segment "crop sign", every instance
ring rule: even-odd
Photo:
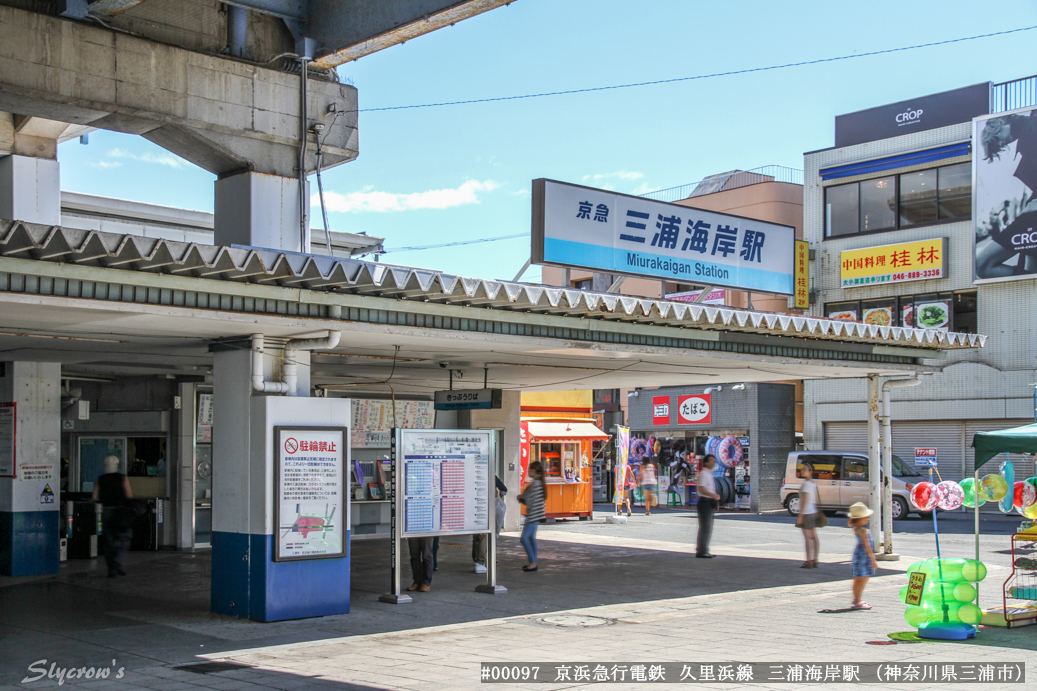
[[[840,256],[840,269],[841,287],[846,288],[861,287],[884,283],[894,283],[942,278],[947,277],[946,260],[947,238],[934,239],[841,251]]]
[[[703,394],[699,395],[678,396],[678,424],[707,424],[711,423],[712,414],[711,399],[711,394]]]
[[[532,262],[654,279],[664,279],[775,294],[792,295],[794,291],[794,227],[704,210],[543,179],[533,181]]]

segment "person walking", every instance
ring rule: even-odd
[[[120,463],[118,456],[110,455],[103,460],[105,473],[98,477],[93,490],[92,499],[102,505],[102,547],[108,571],[108,577],[113,578],[126,575],[123,566],[123,558],[132,536],[128,500],[132,499],[132,493],[127,476],[119,471]]]
[[[413,582],[406,590],[411,591],[429,592],[434,568],[434,559],[433,544],[434,538],[430,537],[418,538],[407,538]]]
[[[696,505],[698,520],[698,530],[696,552],[696,558],[715,558],[708,550],[713,527],[714,515],[719,497],[716,491],[715,478],[713,472],[716,462],[715,455],[707,454],[702,461],[702,466],[697,478],[697,491],[698,497]]]
[[[805,545],[806,560],[800,568],[816,568],[818,564],[819,542],[817,531],[820,521],[817,485],[812,479],[813,469],[809,464],[803,464],[801,471],[801,475],[803,479],[799,492],[799,513],[796,520],[796,525],[802,529]]]
[[[859,502],[850,506],[848,511],[849,517],[848,525],[852,528],[857,539],[857,543],[852,556],[853,596],[851,608],[858,610],[866,610],[873,609],[871,605],[863,601],[863,592],[869,578],[875,574],[878,568],[874,553],[874,545],[872,537],[867,527],[870,516],[875,512],[864,504]]]
[[[658,483],[654,465],[651,461],[646,460],[643,466],[640,479],[644,502],[646,516],[651,515],[651,509],[654,503],[654,497]]]
[[[546,519],[545,506],[546,489],[544,481],[542,464],[538,461],[533,461],[529,466],[527,472],[530,482],[517,499],[526,506],[526,517],[521,536],[521,543],[525,549],[529,563],[522,567],[523,571],[530,572],[537,571],[538,548],[536,538],[537,526]]]

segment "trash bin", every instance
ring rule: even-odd
[[[66,512],[68,516],[67,551],[68,559],[89,559],[96,558],[99,553],[99,537],[102,531],[102,506],[92,501],[67,501],[66,506]]]

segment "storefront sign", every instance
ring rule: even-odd
[[[349,526],[347,473],[349,432],[347,427],[274,427],[275,457],[275,561],[342,557],[346,555],[346,532]]]
[[[532,262],[647,278],[672,280],[785,295],[793,294],[794,227],[786,226],[559,182],[541,179],[533,181]]]
[[[616,411],[620,410],[620,389],[595,389],[593,392],[592,406],[594,411]]]
[[[0,403],[0,477],[16,477],[16,403]]]
[[[390,448],[391,430],[394,426],[411,429],[431,429],[434,424],[434,410],[432,401],[395,401],[396,425],[393,421],[393,402],[384,400],[364,400],[353,398],[351,404],[351,448]]]
[[[490,530],[489,517],[491,490],[494,486],[490,455],[490,432],[473,430],[402,430],[397,430],[396,458],[398,490],[395,494],[398,508],[404,518],[401,537],[482,532]]]
[[[678,424],[710,424],[712,419],[711,394],[702,394],[700,395],[687,395],[678,397]]]
[[[918,606],[921,602],[926,578],[926,574],[922,572],[913,572],[909,574],[909,580],[905,602],[908,605]]]
[[[966,87],[838,116],[835,119],[835,147],[841,147],[898,136],[970,121],[977,116],[989,113],[991,85],[988,81]]]
[[[925,467],[934,467],[938,465],[937,458],[937,448],[915,448],[915,465]]]
[[[653,399],[653,425],[670,425],[670,396],[655,396]]]
[[[497,389],[449,390],[435,392],[435,410],[460,410],[483,409],[500,409],[502,405],[502,389]]]
[[[717,289],[711,291],[703,300],[699,300],[702,291],[693,291],[669,294],[665,296],[666,300],[692,303],[720,305],[725,304],[726,291],[722,289]]]
[[[810,307],[809,296],[809,242],[802,240],[796,240],[795,245],[795,301],[794,306],[799,309],[806,309]]]
[[[934,239],[850,250],[840,252],[841,284],[843,288],[868,286],[883,283],[891,283],[942,278],[946,277],[946,250],[948,242],[946,238]]]
[[[973,179],[972,188],[974,236],[973,266],[975,283],[1033,279],[1037,274],[1037,210],[1033,210],[1033,200],[1037,195],[1037,107],[974,120],[972,149]]]

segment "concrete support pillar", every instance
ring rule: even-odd
[[[523,519],[517,497],[523,489],[519,486],[521,473],[520,458],[521,393],[517,391],[503,391],[501,409],[460,411],[458,417],[460,423],[466,412],[468,416],[467,424],[458,424],[459,428],[481,429],[496,428],[504,429],[504,474],[501,478],[509,490],[506,499],[507,510],[504,529],[510,531],[521,530]]]
[[[13,450],[15,477],[0,478],[0,576],[23,576],[57,573],[59,566],[59,512],[60,474],[59,457],[61,426],[60,417],[60,363],[7,362],[0,363],[4,374],[0,379],[0,403],[13,403],[15,427]]]
[[[867,426],[868,432],[869,471],[869,484],[870,492],[869,506],[874,512],[871,516],[869,523],[869,529],[877,549],[880,538],[881,494],[881,474],[879,436],[880,425],[879,414],[879,383],[877,374],[871,374],[867,380],[868,408]]]
[[[248,344],[214,352],[213,504],[211,611],[264,622],[345,613],[349,611],[350,559],[340,558],[274,562],[274,551],[274,466],[273,427],[277,425],[342,426],[350,423],[350,399],[309,398],[309,360],[299,360],[299,396],[257,394],[252,385],[252,354]],[[264,380],[271,380],[281,370],[280,353],[267,347],[263,358]],[[349,526],[349,515],[340,518],[344,530]]]
[[[308,222],[304,239],[300,227],[299,179],[254,172],[243,172],[218,179],[215,183],[215,245],[226,246],[234,244],[305,253],[309,253],[310,231]]]
[[[60,182],[59,165],[56,160],[23,156],[11,154],[0,158],[0,219],[18,220],[49,225],[60,225]]]

